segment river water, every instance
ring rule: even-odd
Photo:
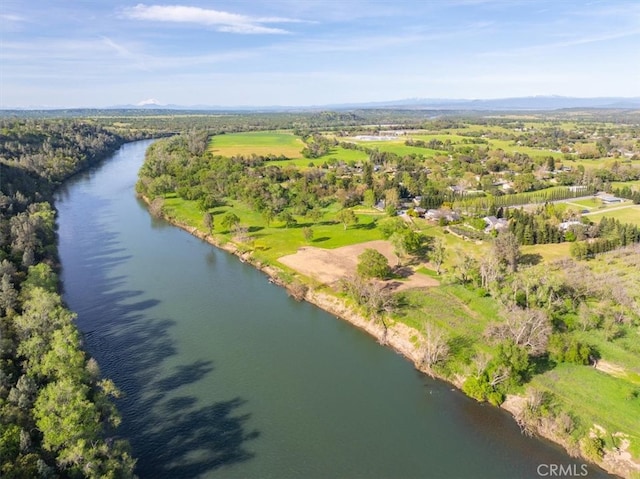
[[[296,302],[249,265],[160,220],[152,219],[134,193],[134,184],[149,141],[128,143],[99,167],[70,180],[57,194],[59,244],[65,300],[75,312],[88,350],[98,361],[105,376],[112,378],[125,395],[117,402],[124,421],[118,433],[129,439],[138,462],[137,472],[141,478],[511,478],[548,477],[549,464],[573,465],[577,478],[582,474],[581,464],[547,441],[524,437],[509,415],[496,408],[474,402],[447,384],[420,375],[407,361],[357,329],[307,303]],[[589,468],[588,478],[607,476],[598,469]]]

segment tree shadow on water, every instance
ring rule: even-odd
[[[123,418],[119,432],[130,440],[133,454],[137,459],[136,472],[140,478],[187,478],[205,475],[219,468],[251,459],[255,455],[246,448],[247,441],[259,437],[259,432],[249,429],[247,424],[251,416],[246,410],[247,401],[239,397],[222,401],[214,401],[207,397],[196,397],[183,393],[188,387],[201,381],[210,381],[214,370],[213,361],[201,359],[185,364],[178,364],[168,371],[164,363],[170,358],[176,359],[178,350],[172,335],[176,320],[157,318],[148,310],[156,304],[148,300],[125,305],[117,302],[114,306],[121,311],[110,311],[108,315],[116,321],[108,328],[92,335],[100,334],[107,344],[102,345],[102,357],[97,357],[99,363],[108,366],[105,375],[113,378],[125,396],[117,402]],[[130,298],[132,293],[112,292],[112,296]]]
[[[112,379],[124,395],[116,403],[122,417],[122,423],[115,433],[128,439],[137,462],[136,472],[140,478],[189,478],[207,474],[221,467],[249,460],[255,455],[247,449],[247,442],[258,437],[259,433],[248,425],[251,415],[247,410],[247,401],[230,393],[227,400],[218,400],[205,396],[196,397],[186,393],[189,387],[201,381],[210,381],[214,370],[213,361],[199,359],[188,363],[177,356],[180,352],[173,334],[177,319],[164,317],[157,311],[161,301],[147,291],[131,288],[127,276],[119,274],[131,257],[120,248],[118,235],[110,235],[108,240],[91,251],[76,252],[82,261],[68,263],[70,268],[82,268],[69,273],[82,281],[69,281],[67,295],[77,303],[69,306],[78,310],[78,324],[83,332],[86,349],[98,362],[104,377]],[[93,231],[109,235],[93,224]],[[167,359],[179,364],[169,369]]]
[[[246,450],[245,443],[260,436],[259,431],[246,431],[246,424],[252,415],[237,413],[247,402],[239,397],[198,408],[193,407],[197,401],[194,397],[179,397],[166,402],[161,409],[163,426],[153,431],[153,442],[147,445],[154,447],[154,454],[145,454],[139,459],[137,471],[141,477],[164,478],[189,478],[199,476],[225,466],[246,461],[254,457],[254,453]]]

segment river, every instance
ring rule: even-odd
[[[116,402],[124,420],[118,433],[129,439],[138,462],[137,472],[141,478],[450,478],[531,478],[548,476],[549,464],[573,465],[578,477],[582,465],[549,442],[523,436],[510,416],[500,409],[476,403],[449,385],[421,375],[408,361],[379,344],[365,333],[311,305],[292,300],[260,272],[187,233],[151,216],[134,194],[134,184],[149,141],[128,143],[100,166],[71,179],[57,194],[59,246],[65,300],[74,311],[88,351],[97,359],[105,376],[113,379],[125,396]],[[589,467],[588,478],[607,477],[601,470]]]

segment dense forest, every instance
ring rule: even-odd
[[[74,323],[75,314],[64,307],[59,291],[55,212],[51,205],[52,193],[61,181],[104,158],[124,142],[140,135],[121,136],[92,123],[74,120],[5,120],[0,123],[0,476],[4,478],[62,477],[122,478],[132,477],[135,462],[128,451],[127,443],[112,437],[119,418],[112,399],[120,394],[111,380],[102,378],[96,361],[88,357],[82,348],[82,339]]]

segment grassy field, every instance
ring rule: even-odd
[[[609,434],[606,438],[609,447],[612,447],[610,434],[620,431],[631,436],[631,452],[637,456],[640,452],[640,429],[637,424],[640,416],[640,396],[636,396],[638,389],[628,382],[599,371],[591,367],[562,364],[550,371],[534,377],[531,384],[551,392],[558,397],[563,405],[563,409],[570,411],[579,421],[584,432],[596,424],[605,428]]]
[[[632,223],[640,226],[640,205],[626,205],[628,206],[618,209],[614,209],[612,208],[588,215],[588,218],[593,221],[600,221],[601,218],[605,217],[610,218],[614,218],[624,223]]]
[[[379,213],[373,213],[365,210],[355,209],[358,220],[357,224],[351,225],[345,230],[344,226],[334,220],[338,207],[326,208],[324,217],[315,224],[303,217],[295,216],[298,225],[288,228],[280,221],[274,220],[268,225],[261,215],[240,202],[229,201],[227,205],[213,209],[214,225],[214,233],[223,241],[231,240],[231,233],[220,224],[220,219],[226,212],[231,211],[239,217],[241,224],[249,228],[249,235],[253,243],[256,258],[273,263],[282,256],[295,253],[300,246],[311,245],[324,248],[333,248],[381,239],[381,235],[375,223],[380,217]],[[165,211],[171,216],[177,217],[204,232],[203,213],[198,209],[197,202],[170,196],[165,199]],[[302,228],[311,226],[313,233],[313,238],[310,243],[305,240]]]
[[[621,182],[612,182],[611,185],[613,189],[619,188],[623,188],[627,186],[633,190],[637,190],[636,191],[640,190],[640,180],[635,180],[637,181]]]
[[[217,135],[212,138],[209,145],[209,150],[214,154],[228,157],[238,155],[251,156],[252,154],[265,156],[270,155],[278,156],[283,155],[288,158],[302,158],[301,150],[305,147],[301,139],[288,132],[277,132],[267,131],[265,132],[259,132],[237,133],[221,135]]]
[[[603,205],[602,201],[598,199],[594,198],[589,199],[575,200],[567,200],[567,203],[571,205],[576,205],[581,206],[587,209],[592,209],[602,207]]]
[[[405,145],[405,141],[409,138],[402,138],[398,140],[382,141],[367,141],[350,138],[346,141],[356,143],[361,146],[373,149],[376,149],[382,152],[387,152],[394,153],[400,156],[414,155],[422,155],[426,157],[431,157],[443,154],[441,151],[425,148]]]
[[[495,349],[484,340],[483,335],[488,325],[497,320],[499,313],[497,303],[489,297],[479,297],[476,292],[459,285],[442,284],[440,287],[421,290],[408,291],[403,294],[406,304],[401,314],[395,315],[395,319],[419,331],[423,331],[426,323],[430,322],[445,332],[449,338],[452,356],[446,367],[446,374],[451,377],[460,373],[464,373],[473,356],[480,352],[490,352]]]
[[[495,149],[501,149],[508,153],[514,153],[516,152],[526,154],[532,158],[543,158],[552,157],[556,159],[561,159],[565,156],[562,153],[549,150],[535,148],[517,145],[513,144],[513,142],[505,140],[498,140],[490,139],[489,144]]]
[[[569,252],[571,243],[567,242],[563,243],[557,243],[534,245],[525,245],[521,246],[521,253],[526,261],[530,257],[534,262],[539,254],[542,260],[549,262],[571,257]]]

